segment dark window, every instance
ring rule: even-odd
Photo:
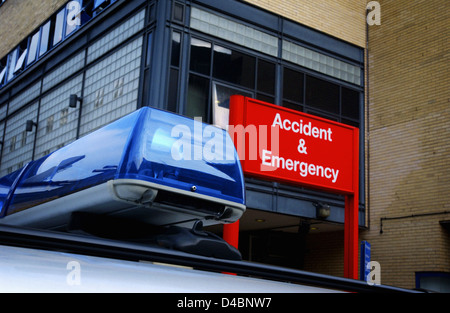
[[[181,34],[177,32],[173,32],[172,39],[172,44],[171,61],[171,65],[174,66],[179,67],[180,53],[181,38]]]
[[[189,77],[189,84],[188,89],[186,115],[190,117],[202,117],[204,121],[208,121],[209,92],[210,88],[210,83],[209,79],[205,78],[195,75],[191,74]]]
[[[256,99],[259,100],[264,101],[270,103],[275,103],[275,98],[272,96],[266,96],[268,95],[258,93],[256,96]]]
[[[168,108],[166,108],[170,111],[175,112],[177,111],[178,91],[178,69],[171,68],[170,70],[169,85],[168,104]]]
[[[303,103],[304,89],[304,74],[300,72],[287,68],[283,68],[283,100],[286,100],[298,103]]]
[[[344,87],[342,87],[341,95],[342,115],[346,116],[347,117],[355,119],[359,119],[360,107],[360,93],[354,90],[349,89]]]
[[[190,66],[190,70],[199,73],[207,75],[211,74],[210,73],[211,59],[211,43],[200,40],[195,38],[191,38],[191,47]]]
[[[173,20],[177,22],[183,23],[184,19],[184,8],[183,4],[182,4],[175,2],[173,6]]]
[[[258,62],[257,88],[258,91],[272,95],[276,94],[275,93],[275,64],[270,62],[265,61],[260,59]]]
[[[317,78],[310,76],[306,76],[306,105],[311,107],[329,112],[335,114],[339,114],[339,98],[340,90],[339,86],[330,82]]]
[[[147,51],[146,60],[146,64],[147,68],[149,65],[150,67],[152,54],[153,40],[153,33],[149,33],[147,39]]]
[[[214,48],[213,75],[215,78],[253,89],[255,84],[255,73],[256,61],[254,57],[216,45]]]

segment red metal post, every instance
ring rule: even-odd
[[[355,129],[354,133],[353,154],[353,193],[345,196],[345,210],[344,233],[344,277],[354,279],[358,279],[358,247],[359,205],[359,130]]]
[[[238,248],[239,236],[239,220],[235,222],[230,224],[224,224],[223,231],[223,237],[225,241],[236,248]]]

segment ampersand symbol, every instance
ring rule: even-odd
[[[298,148],[297,148],[299,153],[303,154],[307,154],[306,148],[305,145],[305,141],[304,139],[300,139],[299,142]]]

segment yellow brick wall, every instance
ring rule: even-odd
[[[446,0],[412,1],[380,0],[381,14],[381,25],[369,27],[368,71],[369,81],[367,114],[368,160],[368,206],[370,213],[369,230],[361,232],[361,238],[372,242],[372,259],[380,262],[382,283],[411,288],[415,287],[415,271],[450,271],[450,234],[439,225],[439,220],[450,220],[450,214],[410,217],[415,215],[450,211],[450,97],[449,46],[450,30],[448,26],[450,7],[450,2]],[[379,234],[381,217],[406,217],[384,221],[383,234]]]
[[[48,18],[60,7],[68,0],[41,0],[37,1],[23,0],[7,0],[0,8],[0,59],[16,46],[35,29]]]
[[[367,1],[363,0],[317,0],[313,1],[307,0],[244,0],[247,2],[283,16],[287,18],[354,44],[361,47],[365,47],[365,19],[366,5]]]

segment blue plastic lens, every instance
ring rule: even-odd
[[[195,193],[241,204],[244,204],[244,183],[241,167],[233,144],[226,131],[171,113],[146,107],[122,118],[38,160],[32,162],[25,168],[0,179],[0,200],[2,204],[0,217],[38,205],[111,180],[122,179],[135,179],[175,188],[186,191],[192,191],[195,186]]]
[[[199,193],[216,197],[244,204],[244,196],[243,179],[240,164],[232,141],[225,131],[209,125],[203,124],[194,120],[165,112],[156,110],[148,110],[132,137],[133,144],[129,145],[124,161],[117,178],[132,178],[159,183],[188,191],[194,186]]]

